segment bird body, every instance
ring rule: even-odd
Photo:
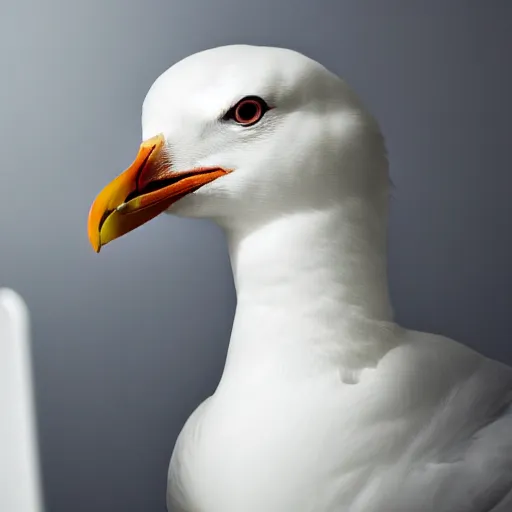
[[[169,469],[168,510],[307,512],[456,512],[489,511],[506,496],[512,483],[512,418],[510,408],[512,373],[508,367],[485,358],[455,341],[439,336],[407,330],[388,320],[374,318],[359,301],[365,290],[353,296],[350,282],[363,277],[343,272],[345,258],[349,259],[350,250],[338,247],[327,225],[342,227],[342,212],[336,221],[333,212],[309,212],[309,223],[301,214],[295,222],[287,216],[234,243],[228,234],[238,296],[237,310],[225,370],[216,392],[193,414],[180,435]],[[377,275],[369,286],[372,298],[377,297]],[[388,310],[376,300],[374,314]]]
[[[375,367],[364,370],[357,383],[343,384],[335,369],[309,378],[285,379],[269,371],[260,376],[269,378],[266,382],[222,383],[214,395],[201,405],[188,421],[180,436],[170,464],[168,498],[169,510],[246,511],[351,512],[431,512],[510,511],[511,460],[510,371],[499,364],[489,361],[449,340],[419,333],[404,332],[401,345],[389,351]]]
[[[386,251],[388,194],[388,163],[383,139],[377,123],[345,83],[313,60],[290,50],[236,45],[199,52],[171,67],[153,84],[143,106],[143,144],[133,165],[103,190],[93,204],[89,219],[89,236],[95,250],[164,212],[181,216],[209,218],[218,223],[226,233],[237,295],[237,307],[225,368],[217,389],[190,417],[179,436],[170,462],[167,501],[170,512],[500,512],[512,511],[512,369],[445,337],[403,329],[394,320],[388,293]]]

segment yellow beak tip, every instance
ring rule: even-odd
[[[101,237],[99,232],[92,232],[90,228],[88,234],[89,241],[93,249],[96,253],[99,253],[102,245],[101,242]]]

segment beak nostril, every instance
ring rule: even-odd
[[[137,175],[136,180],[136,189],[140,189],[144,187],[144,186],[143,182],[141,185],[141,181],[143,178],[144,170],[148,162],[156,147],[156,145],[153,145],[149,151],[140,165]]]

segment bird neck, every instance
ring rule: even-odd
[[[287,215],[250,229],[226,229],[237,296],[237,307],[224,376],[257,374],[262,368],[302,374],[306,371],[319,371],[326,366],[344,370],[344,378],[351,381],[362,368],[375,364],[392,342],[394,326],[388,292],[386,261],[386,229],[381,216],[368,211],[363,201],[348,202],[325,209]]]

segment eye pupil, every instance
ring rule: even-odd
[[[249,100],[240,104],[237,109],[236,113],[238,122],[245,123],[251,122],[256,119],[259,115],[261,108],[254,100]]]

